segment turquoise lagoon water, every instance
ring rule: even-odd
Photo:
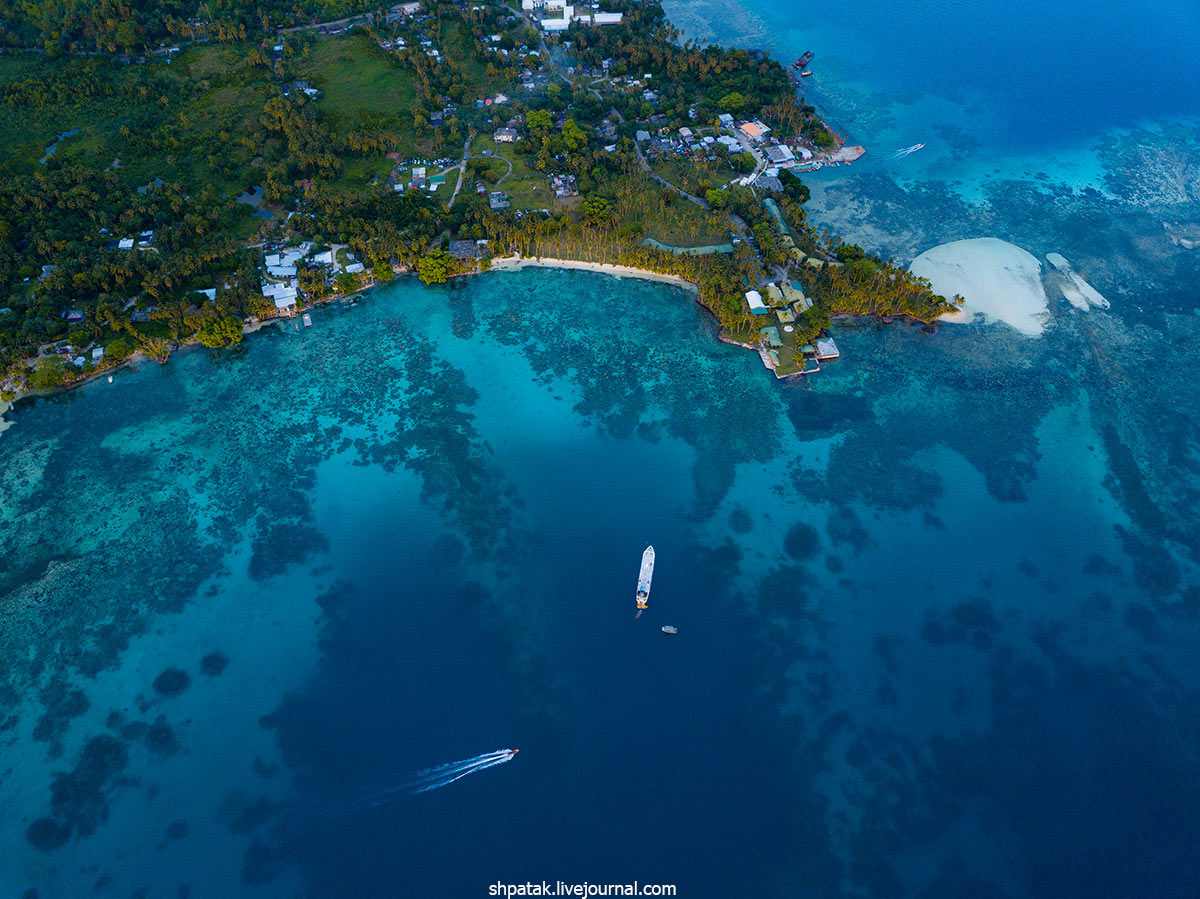
[[[676,288],[577,272],[496,273],[436,290],[403,278],[349,306],[318,310],[313,329],[266,328],[231,355],[194,351],[19,409],[0,441],[0,654],[0,896],[479,896],[495,881],[676,882],[681,896],[1195,896],[1200,835],[1198,422],[1200,258],[1170,237],[1199,237],[1192,67],[1196,14],[1188,5],[1091,7],[929,3],[794,7],[747,0],[743,6],[668,5],[691,33],[766,45],[782,59],[815,50],[814,99],[870,153],[863,163],[815,177],[812,216],[835,232],[904,258],[951,238],[997,235],[1041,254],[1061,251],[1113,304],[1082,315],[1055,299],[1047,333],[1031,340],[1000,326],[912,327],[839,322],[842,359],[800,385],[777,385],[751,353],[716,342],[709,319]],[[417,770],[508,746],[523,749],[517,760],[428,793],[370,804]],[[659,550],[651,611],[635,622],[630,594],[645,544]],[[927,149],[892,163],[890,150],[923,141]]]
[[[682,895],[1191,895],[1197,879],[1196,653],[1200,605],[1186,524],[1145,507],[1157,490],[1190,490],[1190,466],[1181,444],[1171,481],[1157,485],[1122,435],[1117,394],[1142,387],[1101,373],[1081,349],[1092,336],[1060,327],[1033,341],[994,328],[841,327],[842,360],[803,385],[779,387],[751,353],[719,343],[707,318],[681,289],[581,272],[497,273],[435,290],[405,278],[347,306],[318,311],[313,329],[267,328],[230,356],[196,351],[21,408],[3,440],[3,765],[0,769],[0,895],[472,896],[496,881],[676,882]],[[354,803],[400,785],[412,771],[511,745],[523,749],[515,761],[418,796]],[[641,549],[652,541],[659,555],[651,611],[635,622],[631,592]]]

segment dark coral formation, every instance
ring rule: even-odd
[[[223,653],[219,651],[214,651],[204,656],[201,660],[200,665],[200,669],[203,674],[210,677],[216,677],[223,673],[230,661],[228,657]]]
[[[153,683],[154,690],[163,696],[172,696],[177,695],[187,689],[190,684],[190,676],[183,670],[176,668],[168,668],[156,677]]]

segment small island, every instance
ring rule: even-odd
[[[164,361],[180,346],[229,347],[267,319],[293,316],[410,271],[428,284],[532,261],[668,277],[689,283],[719,323],[723,339],[755,349],[779,378],[805,373],[837,351],[825,333],[835,315],[905,316],[926,324],[955,308],[924,280],[857,247],[822,238],[806,218],[804,172],[862,155],[827,127],[800,95],[799,77],[762,53],[682,42],[657,2],[615,0],[585,14],[558,0],[473,4],[425,0],[371,10],[340,2],[258,7],[254,18],[233,9],[182,20],[157,1],[117,23],[86,13],[52,26],[23,9],[7,20],[0,63],[0,113],[8,139],[0,149],[0,400],[79,384],[135,357]]]

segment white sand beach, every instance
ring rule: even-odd
[[[673,284],[698,293],[697,285],[681,277],[654,272],[629,266],[545,257],[535,258],[504,257],[493,260],[490,271],[518,270],[527,267],[535,267],[575,269],[606,273],[620,277],[632,277]]]
[[[1041,276],[1041,265],[1036,257],[1016,245],[994,238],[978,238],[951,242],[937,246],[919,255],[910,266],[911,273],[928,279],[936,292],[949,298],[959,294],[964,301],[959,312],[941,316],[945,321],[970,323],[978,314],[988,320],[1001,321],[1028,336],[1038,336],[1043,332],[1048,314],[1048,303]]]
[[[1067,259],[1060,254],[1051,252],[1046,255],[1047,260],[1065,279],[1059,288],[1064,297],[1076,308],[1085,311],[1095,307],[1106,308],[1110,306],[1109,301],[1076,272]]]

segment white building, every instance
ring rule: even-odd
[[[297,273],[296,265],[306,254],[307,248],[292,248],[281,253],[269,254],[265,257],[265,261],[267,272],[274,277],[281,278],[288,278],[295,277]]]
[[[782,145],[774,145],[766,148],[765,152],[769,161],[777,165],[783,165],[795,161],[795,156],[789,147]]]
[[[277,310],[283,311],[296,305],[297,289],[293,282],[288,281],[277,283],[267,283],[262,286],[262,292],[263,296],[273,301]]]

